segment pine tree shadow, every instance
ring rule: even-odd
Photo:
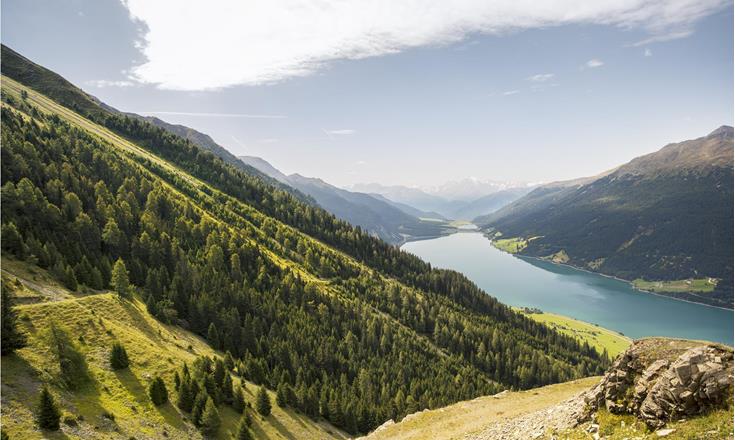
[[[292,433],[288,431],[284,425],[276,418],[271,414],[267,419],[271,424],[284,438],[291,439],[297,439]]]
[[[149,400],[147,389],[139,380],[131,370],[127,369],[122,369],[114,372],[119,381],[136,400],[136,403],[142,406],[152,404]],[[164,419],[167,425],[180,430],[186,430],[187,426],[178,410],[169,402],[159,406],[154,406],[155,408]]]

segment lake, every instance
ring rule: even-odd
[[[733,311],[684,302],[642,292],[632,288],[629,283],[565,266],[534,259],[517,257],[498,250],[480,232],[461,232],[451,235],[434,239],[405,243],[402,249],[415,254],[436,267],[453,269],[463,273],[488,293],[507,305],[533,307],[546,311],[571,317],[623,333],[629,337],[664,336],[706,340],[733,344]]]

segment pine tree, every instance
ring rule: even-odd
[[[220,348],[220,341],[218,332],[216,327],[214,323],[211,323],[208,329],[207,336],[207,338],[210,344],[213,348],[218,349]]]
[[[252,440],[253,438],[250,432],[249,426],[247,422],[246,417],[242,417],[238,429],[237,440]]]
[[[129,279],[128,272],[126,266],[124,262],[121,258],[118,258],[113,267],[112,271],[111,282],[114,289],[120,297],[125,298],[129,297]]]
[[[187,412],[191,412],[194,404],[194,400],[195,396],[193,396],[190,379],[185,376],[183,381],[182,381],[178,391],[178,395],[177,406],[183,411]]]
[[[205,390],[201,390],[197,395],[191,412],[192,416],[192,420],[196,426],[201,426],[203,418],[203,414],[206,404],[207,400],[211,400],[207,394]]]
[[[210,436],[214,436],[219,428],[221,421],[219,413],[212,399],[208,398],[206,402],[204,410],[202,416],[201,425],[201,429],[204,434]]]
[[[156,406],[160,406],[168,401],[168,393],[164,381],[157,375],[152,382],[149,387],[149,394],[152,401]]]
[[[242,413],[245,407],[245,401],[242,389],[241,387],[237,387],[234,392],[232,408],[238,413]]]
[[[39,427],[45,430],[54,431],[59,430],[60,426],[60,419],[61,415],[54,398],[47,388],[44,386],[41,391],[39,401],[37,420]]]
[[[1,312],[0,321],[2,328],[0,335],[1,337],[0,347],[2,356],[8,354],[19,348],[23,348],[26,344],[26,339],[24,335],[20,333],[17,327],[17,317],[13,305],[12,298],[4,283],[1,288],[2,292],[0,300],[0,304]]]
[[[110,356],[110,363],[111,367],[115,370],[124,369],[129,366],[129,359],[126,351],[122,344],[115,342],[113,344]]]
[[[283,407],[287,406],[287,393],[285,389],[285,385],[284,383],[280,383],[277,388],[276,401],[276,402],[279,407]]]
[[[256,407],[258,412],[262,415],[266,417],[270,415],[271,411],[271,404],[270,399],[265,388],[266,387],[261,386],[258,391],[256,399]]]

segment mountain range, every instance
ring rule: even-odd
[[[436,237],[455,231],[443,218],[408,207],[402,207],[378,196],[341,189],[327,183],[320,179],[307,177],[297,174],[286,175],[261,158],[250,156],[240,156],[241,161],[280,182],[290,186],[315,200],[317,204],[336,216],[392,244],[400,244],[409,239],[417,239],[427,237]]]
[[[476,223],[497,240],[514,240],[520,245],[515,248],[521,255],[547,258],[632,281],[642,288],[698,302],[732,308],[733,240],[733,127],[723,126],[704,136],[696,139],[670,144],[653,153],[636,158],[623,165],[596,176],[540,186],[523,197],[493,213],[476,219]]]
[[[489,214],[519,198],[534,188],[527,185],[513,186],[509,184],[493,182],[489,183],[479,183],[475,180],[468,179],[464,181],[448,183],[446,187],[440,186],[445,190],[438,190],[434,193],[430,193],[423,189],[398,185],[384,185],[376,183],[362,184],[355,184],[348,187],[351,191],[358,191],[381,196],[401,206],[406,206],[421,210],[428,213],[435,213],[443,218],[470,221],[479,216]],[[469,182],[469,187],[464,186]]]

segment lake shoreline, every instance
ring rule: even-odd
[[[486,238],[495,249],[513,256],[522,260],[525,259],[534,259],[532,260],[547,262],[559,266],[563,266],[591,274],[597,275],[623,282],[629,285],[635,291],[660,297],[693,304],[715,308],[732,312],[735,312],[734,308],[730,308],[699,302],[697,302],[668,295],[640,289],[636,287],[632,281],[620,278],[613,275],[598,272],[566,263],[560,263],[541,257],[514,254],[494,246],[493,240],[484,233],[482,235]]]

